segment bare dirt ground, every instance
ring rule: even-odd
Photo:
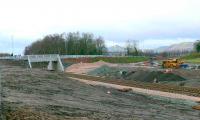
[[[65,72],[68,72],[80,74],[84,74],[88,73],[88,72],[100,67],[104,65],[106,65],[112,67],[117,66],[117,64],[108,63],[101,61],[97,61],[99,62],[89,63],[80,63],[74,64],[70,66],[65,69]]]
[[[101,67],[106,65],[107,66],[111,67],[126,68],[136,68],[136,69],[141,67],[141,65],[143,69],[149,69],[153,67],[145,66],[143,62],[131,63],[121,64],[123,63],[118,64],[114,63],[109,63],[102,61],[97,61],[99,62],[89,63],[77,63],[70,66],[65,69],[65,72],[67,72],[79,74],[87,74],[89,72]]]
[[[174,85],[179,86],[191,87],[200,88],[200,70],[186,69],[173,69],[170,73],[166,73],[164,68],[163,70],[160,66],[155,66],[145,65],[145,62],[131,63],[125,64],[119,63],[121,64],[114,64],[108,63],[101,61],[93,63],[80,63],[74,64],[66,68],[65,72],[77,74],[86,74],[94,76],[99,76],[107,78],[117,79],[130,81],[132,80],[142,82],[148,82],[153,83],[155,78],[157,79],[160,84]]]
[[[199,102],[200,101],[200,97],[196,97],[185,95],[173,93],[165,92],[154,90],[152,90],[140,88],[133,87],[120,85],[107,83],[103,82],[95,81],[88,80],[76,78],[71,77],[73,78],[71,79],[77,80],[84,83],[91,85],[99,86],[103,86],[111,88],[115,88],[119,90],[127,89],[131,89],[133,91],[138,93],[142,93],[150,95],[160,96],[165,97],[179,99],[187,100],[191,100],[197,102]]]
[[[0,69],[2,88],[2,102],[1,106],[4,117],[9,120],[41,120],[45,119],[52,120],[119,120],[157,120],[166,119],[187,120],[195,120],[200,119],[200,111],[192,109],[192,106],[197,105],[197,103],[190,101],[149,96],[144,94],[139,94],[132,92],[121,92],[115,89],[98,86],[89,85],[71,79],[67,77],[67,75],[63,73],[51,72],[40,69],[35,69],[29,70],[29,69],[11,65],[0,62]]]

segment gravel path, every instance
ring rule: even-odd
[[[75,78],[71,77],[71,79],[77,80],[84,83],[92,85],[98,85],[108,87],[119,89],[127,88],[131,88],[134,92],[146,94],[159,96],[171,98],[177,99],[190,100],[198,102],[200,101],[200,97],[196,97],[179,94],[166,92],[165,92],[153,90],[151,90],[139,88],[126,86],[113,84],[101,82],[96,81],[92,81],[83,79]]]

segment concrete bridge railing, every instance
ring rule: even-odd
[[[29,61],[34,62],[44,62],[53,61],[57,61],[58,57],[60,58],[61,57],[57,54],[49,54],[47,55],[27,55]]]

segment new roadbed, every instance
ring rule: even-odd
[[[163,120],[161,119],[170,120],[196,120],[200,119],[200,111],[194,109],[191,107],[198,105],[198,103],[192,101],[175,99],[170,99],[162,97],[158,97],[135,93],[131,91],[127,92],[122,92],[118,90],[101,86],[95,86],[86,84],[69,78],[70,74],[61,73],[53,71],[47,71],[44,69],[31,69],[17,65],[10,64],[6,63],[0,61],[0,68],[2,88],[1,95],[1,109],[2,114],[6,120]]]
[[[147,89],[152,90],[156,90],[166,92],[182,94],[191,96],[200,97],[200,89],[198,88],[184,87],[180,86],[166,85],[155,83],[146,83],[133,81],[123,80],[115,80],[107,78],[99,77],[95,76],[91,76],[82,74],[66,73],[68,77],[72,77],[82,79],[94,81],[98,81],[108,83],[120,85],[134,87]]]

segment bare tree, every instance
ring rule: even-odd
[[[128,55],[135,55],[135,56],[139,55],[138,45],[138,41],[136,40],[127,40],[126,46],[127,54]]]

